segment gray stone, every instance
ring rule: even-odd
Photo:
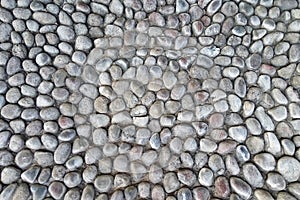
[[[263,177],[259,171],[256,166],[250,163],[244,164],[242,170],[245,178],[248,183],[253,187],[262,187],[264,185],[264,181]]]
[[[92,125],[96,128],[104,127],[108,125],[110,121],[110,119],[107,115],[101,114],[93,114],[91,115],[90,116],[90,121]]]
[[[186,0],[176,0],[176,13],[180,13],[185,12],[189,9],[189,5]]]
[[[32,194],[32,198],[36,200],[40,200],[44,199],[47,193],[47,187],[42,185],[36,184],[30,186],[30,190]]]
[[[66,163],[66,167],[70,170],[74,170],[82,166],[83,162],[83,159],[79,156],[74,156],[70,158]]]
[[[21,108],[17,105],[13,104],[8,104],[4,106],[3,106],[1,110],[1,115],[5,118],[10,119],[14,119],[20,116],[21,112]]]
[[[274,191],[278,191],[282,190],[286,188],[286,183],[284,179],[281,175],[277,173],[272,172],[268,174],[267,178],[266,183],[269,188]]]
[[[267,132],[264,134],[265,146],[265,150],[268,152],[272,153],[274,155],[280,155],[281,153],[281,146],[275,134],[271,132]]]
[[[198,179],[200,184],[204,186],[208,187],[212,185],[214,181],[214,176],[213,171],[208,168],[203,168],[199,171],[199,175]]]
[[[23,200],[28,199],[30,195],[30,192],[27,184],[22,183],[22,184],[19,185],[16,189],[13,196],[12,200],[20,200],[18,199]]]
[[[74,29],[69,28],[71,27],[60,25],[57,29],[58,37],[59,35],[60,40],[68,42],[73,41],[75,38],[75,34],[73,30]]]
[[[210,193],[209,190],[204,187],[197,187],[193,189],[193,196],[195,199],[196,200],[209,200],[211,196],[210,197]]]
[[[216,150],[217,149],[217,145],[214,141],[209,139],[204,138],[200,140],[200,146],[199,146],[201,151],[206,152],[212,152]]]
[[[289,61],[292,62],[298,62],[296,61],[300,59],[300,52],[299,54],[300,49],[300,45],[294,44],[296,45],[292,45],[289,50]]]
[[[177,195],[177,199],[180,200],[192,200],[193,198],[193,196],[191,190],[187,188],[182,188],[178,191]]]
[[[110,190],[113,185],[113,177],[109,175],[103,175],[99,176],[95,179],[94,184],[96,189],[100,192],[106,192],[110,191]]]
[[[179,124],[175,126],[172,131],[174,135],[175,136],[179,137],[183,139],[188,138],[186,137],[194,136],[196,133],[194,129],[191,125],[187,124]]]
[[[81,183],[82,179],[80,174],[77,172],[71,172],[67,173],[64,177],[64,183],[68,188],[72,188],[77,186]]]
[[[260,200],[267,199],[274,200],[274,199],[270,193],[265,190],[261,189],[256,189],[254,192],[254,197],[258,199],[256,200]]]
[[[299,183],[292,183],[288,185],[288,191],[292,194],[297,198],[300,198],[299,187]]]
[[[72,152],[73,154],[77,154],[81,152],[83,152],[87,150],[89,145],[89,141],[85,138],[81,137],[80,138],[76,138],[74,142],[73,141]]]
[[[121,16],[123,12],[124,8],[123,4],[118,0],[112,0],[110,4],[109,8],[111,12],[116,14],[117,16]]]
[[[82,199],[90,200],[95,199],[95,192],[93,186],[89,185],[85,186],[85,187],[82,192],[81,199],[84,200]]]
[[[279,9],[285,10],[289,10],[293,8],[296,8],[297,6],[297,1],[295,0],[290,0],[286,1],[280,0],[275,0],[274,2],[274,6],[275,5],[279,7],[281,8]]]
[[[234,90],[237,95],[242,98],[245,97],[246,93],[246,85],[245,80],[241,77],[237,77],[239,78],[235,79],[234,86]]]
[[[278,171],[287,181],[292,182],[298,180],[300,176],[300,171],[298,170],[300,166],[300,164],[298,160],[292,157],[287,156],[283,156],[285,157],[281,157],[278,161],[277,168]]]
[[[249,160],[251,155],[250,156],[250,152],[249,152],[247,147],[244,145],[239,145],[238,147],[237,145],[236,152],[236,158],[241,162],[245,162]]]
[[[20,179],[20,177],[21,171],[18,169],[14,167],[6,167],[2,169],[1,174],[1,182],[4,184],[11,184],[15,182],[19,179]]]
[[[278,106],[278,107],[273,108],[269,110],[268,109],[268,114],[272,115],[271,116],[274,120],[279,122],[287,118],[288,115],[286,107],[282,106]]]
[[[0,42],[5,42],[9,40],[10,38],[10,34],[12,30],[12,28],[9,24],[3,23],[0,25],[0,31],[1,29],[0,34]]]
[[[40,23],[45,25],[48,24],[54,24],[56,23],[56,19],[52,14],[44,12],[34,12],[32,16],[34,20],[38,21]]]
[[[251,188],[246,182],[239,178],[233,177],[231,178],[230,179],[230,184],[233,190],[234,191],[244,199],[249,199],[252,193],[252,189]]]
[[[267,115],[262,107],[258,107],[255,112],[255,115],[260,122],[263,127],[266,131],[273,131],[275,127],[274,124],[269,116]]]
[[[54,160],[56,164],[64,164],[67,160],[71,152],[71,145],[68,143],[61,143],[56,149],[54,153]]]
[[[210,168],[215,174],[220,175],[224,174],[225,170],[225,165],[223,160],[221,156],[217,154],[214,154],[210,156],[208,161],[208,165]]]
[[[263,37],[263,41],[264,45],[274,45],[281,41],[283,39],[284,35],[283,33],[279,32],[274,32],[270,33],[266,35]]]
[[[221,7],[222,5],[222,1],[220,0],[214,0],[210,2],[207,8],[207,13],[210,17],[211,16],[217,12]]]
[[[41,169],[40,167],[36,166],[32,166],[21,174],[21,179],[26,182],[30,183],[34,183],[37,178],[39,173]]]
[[[214,36],[219,34],[221,29],[221,26],[218,24],[213,24],[211,25],[205,29],[205,36]],[[216,0],[220,2],[222,1]]]
[[[276,161],[273,155],[269,153],[261,153],[254,156],[254,163],[264,171],[266,171],[266,172],[274,170],[276,165]]]
[[[222,5],[221,12],[224,14],[229,17],[229,16],[233,16],[238,13],[238,7],[235,2],[226,2]]]
[[[243,126],[237,126],[233,127],[230,127],[229,130],[229,136],[233,139],[238,142],[244,142],[246,140],[248,133],[247,134],[247,129]]]
[[[165,195],[163,187],[158,185],[156,185],[152,188],[151,197],[153,199],[161,200],[165,199]]]
[[[113,166],[114,170],[118,171],[119,172],[128,172],[129,168],[129,164],[127,156],[123,155],[120,155],[116,157],[113,162]]]
[[[55,181],[53,182],[49,185],[49,186],[48,190],[51,196],[55,199],[61,199],[65,194],[67,189],[65,185],[64,184],[60,182]]]
[[[164,176],[163,183],[164,188],[167,193],[171,193],[175,191],[179,188],[180,184],[175,173],[171,172],[168,173]]]

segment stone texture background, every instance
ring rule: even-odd
[[[300,2],[295,0],[88,0],[0,0],[0,200],[54,199],[75,200],[110,199],[199,200],[218,199],[293,200],[300,199],[300,101],[299,97],[300,81]]]

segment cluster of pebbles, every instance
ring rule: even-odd
[[[0,200],[55,199],[73,200],[112,199],[197,200],[220,199],[293,200],[300,199],[300,100],[299,96],[300,82],[300,4],[297,0],[63,0],[0,0],[0,11],[0,196]]]

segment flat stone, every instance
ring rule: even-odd
[[[266,172],[274,170],[276,165],[276,161],[273,155],[269,153],[259,153],[261,154],[257,154],[254,158],[254,163],[260,167],[263,171],[268,171]]]
[[[167,193],[171,193],[175,191],[179,188],[180,184],[175,173],[171,172],[168,173],[164,176],[163,183],[164,188]]]
[[[54,24],[56,23],[56,19],[52,14],[44,12],[34,12],[32,16],[33,18],[34,19],[40,23],[45,25],[46,24]]]
[[[173,132],[174,136],[176,136],[182,139],[184,139],[191,136],[195,136],[196,133],[194,129],[191,125],[187,124],[179,124],[175,126],[174,127],[172,130],[172,134]]]
[[[223,4],[221,10],[222,13],[229,17],[229,16],[233,16],[238,13],[238,7],[235,2],[227,2]]]
[[[151,0],[144,0],[142,1],[144,10],[148,13],[155,11],[157,6],[157,1]]]
[[[268,174],[267,178],[266,183],[269,188],[274,191],[278,191],[282,190],[286,188],[286,183],[284,179],[280,174],[271,172],[271,173]]]
[[[55,199],[59,199],[63,197],[66,192],[67,188],[66,187],[63,183],[55,181],[53,182],[49,185],[49,186],[48,190],[51,196]]]
[[[47,193],[47,188],[46,186],[35,184],[37,185],[32,185],[30,186],[30,190],[32,194],[33,199],[40,200],[44,199]]]
[[[123,30],[119,27],[115,25],[107,25],[105,28],[105,35],[115,37],[123,37]]]
[[[180,13],[185,12],[189,9],[189,5],[186,0],[176,0],[176,9],[175,7],[176,13]]]
[[[229,136],[238,142],[244,142],[247,136],[248,135],[247,130],[244,126],[238,126],[234,127],[230,127],[229,130]]]
[[[214,154],[210,156],[208,161],[208,165],[213,172],[218,175],[220,175],[224,174],[225,170],[225,164],[221,156],[217,154]]]
[[[272,118],[276,121],[281,121],[287,118],[287,111],[286,107],[282,106],[278,106],[278,107],[273,108],[269,110],[268,109],[268,114],[270,114]]]
[[[77,186],[81,183],[82,179],[80,174],[76,172],[71,172],[67,173],[64,177],[64,183],[68,188],[72,188]]]
[[[282,32],[273,32],[271,33],[270,33],[266,35],[263,37],[263,41],[264,45],[274,45],[276,44],[283,39],[284,35]]]
[[[292,45],[289,50],[289,61],[291,62],[295,62],[300,59],[300,52],[299,54],[300,49],[300,45],[294,44],[296,45]]]
[[[205,36],[214,36],[220,33],[221,27],[219,24],[213,24],[211,25],[205,29]],[[222,1],[216,0],[220,2]]]
[[[274,5],[278,6],[283,10],[289,10],[293,8],[296,8],[297,6],[297,1],[295,0],[290,0],[286,1],[280,0],[275,0],[274,3]]]
[[[271,132],[267,132],[264,134],[265,146],[265,150],[268,152],[272,153],[274,155],[280,155],[281,153],[281,147],[280,143],[277,138],[275,134]]]
[[[258,107],[255,112],[255,115],[260,122],[263,128],[267,131],[273,131],[275,127],[274,124],[269,116],[267,115],[262,107]]]
[[[34,158],[37,163],[41,166],[44,167],[51,166],[53,163],[53,157],[52,153],[48,152],[43,152],[39,151],[41,152],[35,152],[34,154]]]
[[[230,192],[229,182],[228,182],[227,178],[223,177],[224,176],[221,176],[217,177],[214,183],[214,184],[215,187],[213,191],[215,196],[221,198],[227,198],[229,196]]]
[[[221,7],[222,5],[222,1],[220,0],[214,0],[210,2],[207,8],[207,13],[210,17],[211,16],[217,12]]]
[[[113,185],[113,177],[110,175],[103,175],[99,176],[95,179],[94,184],[96,189],[100,192],[106,192],[110,191],[110,190]]]
[[[124,6],[123,5],[119,0],[112,0],[110,4],[109,8],[111,12],[116,14],[117,16],[121,16],[124,10]]]
[[[29,183],[34,183],[34,182],[37,178],[40,171],[40,167],[34,166],[32,167],[31,167],[22,173],[21,176],[22,180],[23,180]]]
[[[241,162],[245,162],[249,160],[251,155],[250,154],[250,153],[248,149],[245,145],[239,145],[238,147],[237,145],[236,152],[236,156],[237,160]]]
[[[60,40],[68,42],[73,41],[75,38],[75,34],[74,30],[67,26],[64,26],[62,25],[58,27],[57,30],[58,35],[60,39]]]
[[[197,200],[209,200],[211,196],[210,197],[210,193],[209,190],[204,187],[197,187],[193,189],[193,197]]]
[[[262,189],[256,189],[254,192],[254,197],[258,199],[259,200],[267,199],[274,200],[274,199],[271,194],[267,191]]]
[[[297,183],[292,183],[288,185],[288,191],[292,194],[297,198],[299,198],[300,197],[299,186],[300,186],[299,183],[295,182]]]
[[[56,149],[54,153],[54,159],[55,163],[60,164],[64,164],[68,158],[71,152],[71,145],[68,143],[61,143]]]
[[[182,188],[178,191],[177,198],[179,200],[192,200],[193,198],[192,191],[191,193],[190,189],[186,188]]]
[[[4,184],[11,184],[15,182],[20,178],[21,172],[21,171],[14,167],[5,167],[1,172],[1,182]]]
[[[246,120],[246,124],[247,128],[251,134],[255,135],[259,135],[263,132],[262,131],[261,125],[257,119],[253,118],[249,118]]]
[[[199,174],[198,179],[201,185],[208,187],[212,185],[214,181],[214,176],[213,171],[207,168],[202,168],[199,172]]]
[[[300,171],[298,170],[300,166],[300,164],[298,160],[292,157],[287,156],[283,156],[285,157],[282,157],[278,160],[277,167],[278,172],[288,181],[291,182],[298,180],[300,176]]]
[[[110,119],[107,115],[101,114],[93,114],[91,115],[90,116],[90,121],[92,125],[96,128],[104,127],[108,125],[110,121]]]
[[[178,170],[177,177],[178,175],[178,180],[182,183],[188,186],[193,186],[193,185],[196,181],[196,175],[190,170],[180,170],[179,172]]]
[[[121,172],[128,172],[129,168],[128,158],[127,157],[123,155],[120,155],[118,156],[114,159],[113,166],[116,171]]]
[[[245,97],[246,93],[246,84],[245,80],[241,77],[237,77],[239,78],[235,79],[234,86],[234,90],[237,95],[242,98]]]
[[[216,150],[217,149],[217,145],[214,141],[209,139],[204,138],[200,140],[200,150],[204,152],[212,152]]]
[[[259,137],[253,136],[249,137],[246,141],[246,145],[249,150],[251,154],[256,154],[263,151],[264,149],[264,140]]]
[[[243,166],[242,170],[246,180],[252,187],[262,187],[264,185],[264,181],[263,177],[260,172],[255,165],[249,163],[244,165]]]
[[[87,186],[86,185],[84,189],[83,189],[81,198],[84,199],[91,200],[95,198],[95,191],[93,187],[94,186],[88,185]]]
[[[30,195],[30,193],[29,188],[27,184],[21,183],[23,184],[21,184],[17,187],[15,191],[12,199],[15,200],[19,200],[17,199],[23,200],[28,199]]]
[[[230,184],[233,190],[234,191],[243,198],[245,199],[249,199],[252,193],[252,189],[251,188],[246,182],[239,178],[233,177],[231,178],[230,179]]]
[[[261,65],[261,59],[262,59],[260,55],[258,54],[253,54],[246,60],[246,64],[249,69],[258,69]]]
[[[17,105],[13,104],[8,104],[4,106],[3,106],[1,110],[1,115],[5,118],[10,119],[14,119],[20,116],[21,112],[21,108]]]

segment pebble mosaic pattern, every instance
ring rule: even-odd
[[[298,0],[87,0],[0,0],[0,200],[54,199],[75,200],[131,200],[135,199],[172,200],[246,199],[265,200],[300,200],[300,63],[300,4]]]

